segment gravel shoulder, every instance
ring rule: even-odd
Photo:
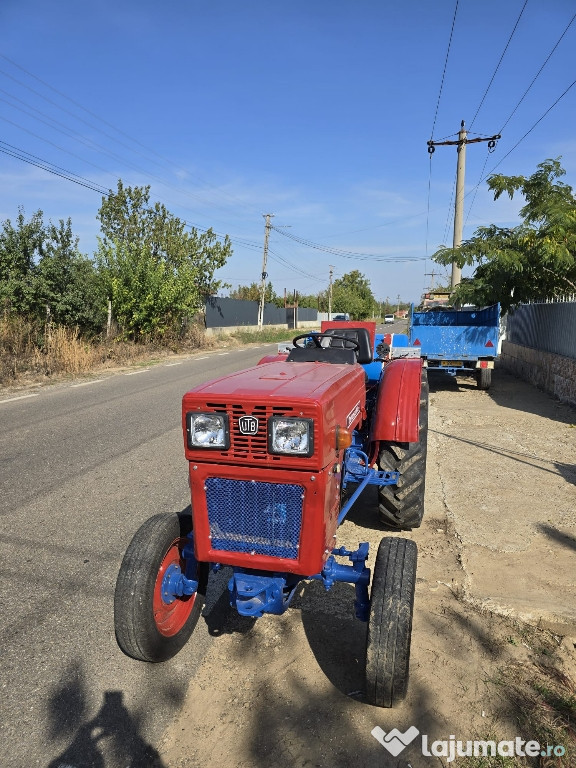
[[[490,392],[479,391],[471,382],[432,381],[425,518],[422,527],[405,535],[418,543],[419,557],[409,690],[406,700],[394,710],[377,709],[362,702],[365,626],[353,617],[353,587],[339,583],[327,594],[318,582],[303,583],[291,609],[282,617],[266,616],[255,622],[240,618],[228,608],[225,570],[212,580],[204,619],[213,641],[190,683],[184,705],[159,746],[161,765],[169,768],[215,765],[225,768],[320,766],[380,766],[404,768],[447,764],[444,757],[424,757],[414,744],[394,758],[370,734],[375,725],[387,731],[415,726],[430,739],[467,739],[560,738],[557,732],[546,730],[549,712],[536,701],[527,714],[531,683],[539,673],[569,689],[576,677],[576,591],[574,561],[576,550],[576,469],[575,464],[576,412],[498,369]],[[364,495],[340,530],[339,544],[352,547],[369,540],[373,559],[383,533],[376,522],[373,496]],[[466,759],[452,765],[489,766],[509,763],[475,763]]]

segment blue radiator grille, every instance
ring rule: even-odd
[[[212,549],[233,552],[252,553],[282,558],[297,559],[301,527],[304,487],[297,485],[246,481],[218,478],[208,478],[205,484],[208,515],[212,545]]]

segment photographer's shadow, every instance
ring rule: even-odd
[[[83,675],[79,667],[74,664],[68,668],[64,681],[56,688],[49,701],[50,736],[54,741],[75,730],[72,741],[62,753],[50,762],[47,768],[103,768],[110,763],[107,757],[113,755],[114,763],[129,768],[166,768],[157,751],[142,738],[137,719],[131,716],[123,701],[123,691],[113,690],[104,692],[104,700],[98,712],[92,719],[82,722],[87,705]]]

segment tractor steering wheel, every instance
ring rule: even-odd
[[[314,345],[318,348],[323,348],[320,340],[324,338],[342,340],[351,346],[345,346],[344,348],[352,349],[354,352],[358,352],[360,348],[360,344],[354,339],[348,337],[325,333],[315,333],[313,334],[302,334],[292,339],[293,346],[301,349],[306,347],[309,345],[303,345],[297,344],[297,342],[304,339],[313,341]]]

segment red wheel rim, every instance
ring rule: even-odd
[[[158,632],[165,637],[171,637],[177,634],[184,626],[189,617],[195,602],[196,594],[179,597],[169,604],[165,603],[161,594],[162,583],[166,570],[172,565],[178,566],[183,571],[185,566],[180,553],[183,540],[179,538],[173,541],[163,559],[158,572],[155,584],[153,598],[153,611],[154,619]]]

